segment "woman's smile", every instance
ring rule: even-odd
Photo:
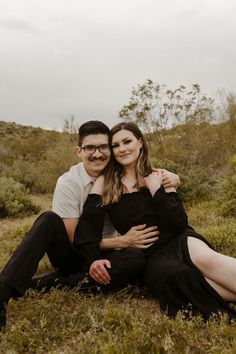
[[[115,134],[113,135],[112,144],[113,153],[116,160],[121,164],[129,165],[137,162],[140,152],[141,147],[142,149],[142,142],[136,138],[132,132],[128,130],[122,129]]]

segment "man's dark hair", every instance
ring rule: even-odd
[[[110,130],[107,125],[106,126],[103,122],[96,120],[92,120],[83,124],[79,127],[78,136],[78,146],[82,146],[83,139],[88,135],[103,134],[107,135],[109,138],[110,132]]]

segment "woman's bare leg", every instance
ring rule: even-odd
[[[189,236],[187,241],[188,245],[189,252],[191,259],[194,264],[202,273],[206,278],[216,283],[223,288],[236,295],[236,260],[235,258],[223,255],[213,250],[206,244],[202,241],[196,238]]]
[[[212,287],[225,301],[230,302],[235,302],[236,300],[236,294],[232,292],[218,284],[211,280],[205,277],[205,278],[207,281]]]

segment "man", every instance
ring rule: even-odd
[[[94,179],[101,173],[108,163],[110,158],[109,137],[109,128],[103,123],[99,121],[89,121],[80,127],[77,153],[83,162],[71,167],[70,171],[59,178],[54,192],[52,212],[46,212],[40,215],[13,254],[0,274],[0,329],[6,325],[6,307],[10,297],[22,296],[30,285],[32,276],[36,273],[39,262],[46,252],[53,267],[59,270],[60,277],[67,280],[64,284],[71,286],[76,285],[81,278],[80,274],[83,269],[82,261],[73,249],[73,240],[86,197],[91,189]],[[107,219],[100,248],[112,250],[117,247],[122,248],[118,251],[110,251],[108,257],[109,263],[104,263],[104,260],[98,260],[91,265],[90,275],[97,283],[102,284],[109,289],[113,289],[122,286],[135,279],[144,264],[144,257],[138,248],[147,247],[148,243],[157,239],[158,231],[153,227],[147,228],[143,225],[132,228],[126,235],[115,238],[115,230]],[[178,183],[178,176],[166,173],[166,183]]]

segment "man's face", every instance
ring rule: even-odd
[[[107,165],[110,159],[110,152],[108,135],[104,134],[92,134],[87,136],[83,139],[82,146],[78,148],[77,153],[82,159],[85,168],[89,175],[93,177],[97,177],[103,170]]]

